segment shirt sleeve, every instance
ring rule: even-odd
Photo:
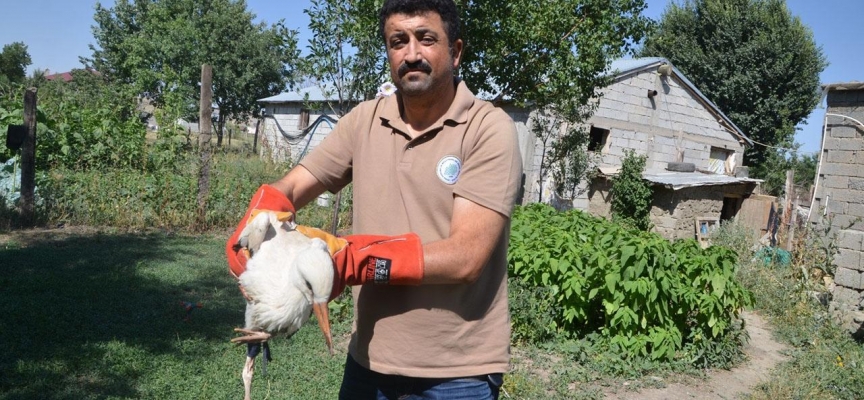
[[[484,114],[482,120],[468,123],[481,123],[476,136],[472,138],[467,138],[463,151],[464,157],[462,170],[454,189],[454,194],[509,217],[513,210],[522,183],[522,161],[518,146],[518,139],[515,125],[510,117],[501,109],[495,108]]]

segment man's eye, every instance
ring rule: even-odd
[[[425,44],[433,44],[438,41],[433,37],[423,37],[421,41]]]

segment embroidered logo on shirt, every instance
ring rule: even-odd
[[[461,160],[453,155],[444,157],[437,163],[437,175],[442,182],[451,185],[457,182],[461,171]]]

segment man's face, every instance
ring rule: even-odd
[[[439,15],[433,11],[413,16],[402,14],[391,15],[386,21],[384,27],[384,34],[391,71],[391,77],[394,83],[403,96],[417,96],[436,91],[441,85],[451,85],[455,68],[458,67],[462,48],[462,40],[456,40],[451,49],[444,25]]]

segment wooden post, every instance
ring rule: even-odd
[[[253,154],[257,154],[257,144],[259,132],[259,128],[260,128],[262,122],[263,116],[257,120],[255,130],[253,142]]]
[[[21,162],[21,183],[20,210],[21,224],[24,226],[31,226],[34,220],[35,188],[35,163],[36,141],[36,132],[37,88],[28,88],[24,94],[24,122],[27,128],[27,135],[22,145]]]
[[[210,163],[212,155],[210,143],[212,134],[212,67],[205,63],[201,68],[201,81],[199,115],[199,144],[200,160],[199,171],[197,205],[196,228],[200,231],[206,229],[206,200],[209,194]]]
[[[797,223],[797,210],[799,202],[799,198],[800,197],[796,196],[793,205],[793,209],[790,218],[790,220],[787,232],[786,250],[793,251],[794,241],[794,234]]]
[[[787,224],[791,215],[791,208],[793,199],[794,185],[794,170],[786,170],[786,176],[784,200],[783,208],[784,208],[782,223]]]

